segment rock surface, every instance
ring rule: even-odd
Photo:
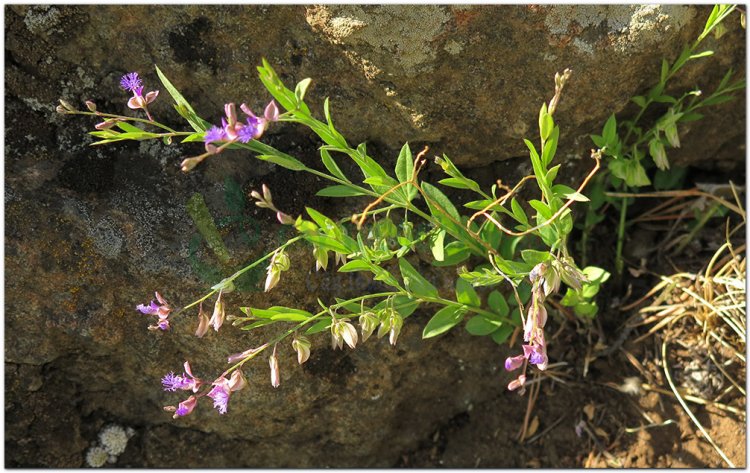
[[[300,369],[287,346],[281,353],[282,386],[270,388],[265,360],[249,368],[250,387],[231,400],[230,415],[221,417],[205,403],[190,417],[176,421],[160,409],[181,399],[160,390],[159,379],[189,357],[197,375],[210,379],[224,366],[225,356],[261,342],[259,335],[245,336],[228,327],[197,341],[193,314],[178,320],[171,334],[146,332],[147,320],[133,309],[158,290],[177,306],[192,301],[219,279],[283,241],[284,231],[271,216],[248,203],[244,195],[266,182],[276,191],[278,205],[294,215],[310,204],[333,216],[347,215],[353,209],[312,196],[321,184],[239,155],[226,155],[185,176],[176,167],[185,151],[157,143],[125,144],[92,149],[85,134],[94,122],[53,114],[58,97],[77,104],[91,98],[104,110],[127,111],[118,80],[124,72],[139,70],[149,86],[158,87],[152,64],[158,64],[205,118],[218,121],[224,101],[245,101],[255,108],[266,102],[254,69],[264,55],[289,84],[311,76],[310,103],[319,106],[330,95],[336,125],[353,142],[372,141],[375,156],[391,161],[403,142],[430,143],[435,153],[445,152],[460,164],[511,173],[514,166],[494,162],[523,155],[521,137],[533,129],[538,105],[549,96],[553,73],[569,66],[576,72],[559,110],[567,159],[585,155],[590,145],[587,136],[652,82],[662,56],[673,57],[701,28],[709,9],[695,6],[478,7],[460,6],[12,6],[6,6],[5,295],[6,466],[80,467],[103,425],[114,423],[137,431],[115,466],[170,467],[389,467],[437,426],[477,403],[502,396],[525,410],[526,400],[503,390],[510,377],[499,371],[507,349],[457,330],[438,340],[420,341],[421,327],[430,314],[424,311],[408,321],[396,348],[375,340],[354,351],[331,351],[324,336],[316,339],[311,361]],[[308,248],[292,254],[296,267],[269,296],[260,292],[264,271],[251,272],[228,301],[230,306],[283,304],[313,309],[316,300],[370,289],[368,281],[341,275],[312,273]],[[744,149],[744,100],[722,105],[706,118],[700,134],[686,134],[679,158],[706,167],[740,168]],[[679,84],[713,84],[731,64],[744,73],[744,31],[732,20],[726,37],[718,43],[716,59],[690,69]],[[317,143],[298,130],[280,127],[267,136],[271,143],[312,163]],[[218,228],[228,257],[222,262],[198,229],[211,219]],[[166,94],[152,108],[161,117],[172,113]]]

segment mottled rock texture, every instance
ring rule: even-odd
[[[320,184],[240,155],[225,154],[186,176],[177,169],[183,153],[197,152],[150,142],[89,148],[91,120],[53,114],[57,99],[94,100],[101,109],[128,112],[117,81],[126,72],[139,70],[150,88],[159,86],[152,66],[157,63],[205,118],[217,121],[224,101],[244,101],[256,108],[267,101],[254,69],[265,56],[289,84],[312,76],[309,101],[317,110],[329,95],[336,124],[352,142],[369,141],[372,156],[391,164],[402,142],[427,143],[490,181],[518,165],[495,162],[523,155],[522,136],[532,133],[539,104],[550,96],[553,73],[570,66],[575,72],[558,112],[564,138],[559,154],[568,160],[587,155],[589,133],[596,132],[609,114],[626,110],[628,98],[645,90],[657,74],[661,57],[675,58],[683,44],[696,37],[710,9],[697,6],[176,6],[34,6],[6,5],[5,283],[6,466],[79,467],[102,425],[112,422],[137,430],[117,466],[178,467],[389,467],[437,426],[482,401],[502,395],[523,410],[527,401],[503,390],[510,377],[499,372],[505,349],[457,330],[438,340],[420,341],[421,326],[430,314],[424,310],[409,320],[396,348],[376,340],[355,351],[331,351],[324,336],[316,339],[311,361],[298,368],[288,347],[281,351],[282,386],[273,391],[263,359],[248,370],[251,387],[231,400],[230,415],[220,417],[204,403],[191,417],[174,422],[161,408],[180,399],[159,389],[159,378],[189,358],[197,375],[210,379],[223,367],[226,355],[261,342],[261,335],[245,336],[229,327],[200,341],[194,338],[194,314],[177,320],[173,333],[150,333],[136,307],[158,290],[176,305],[188,303],[221,278],[282,242],[284,231],[271,216],[252,206],[244,196],[265,181],[276,191],[278,205],[294,215],[310,204],[335,217],[349,214],[354,206],[313,197]],[[367,280],[340,275],[311,273],[309,248],[293,251],[296,267],[269,296],[261,293],[263,269],[251,273],[228,299],[230,306],[284,304],[313,309],[315,301],[374,289]],[[700,132],[686,131],[677,159],[706,168],[740,169],[744,150],[744,100],[718,106],[701,124]],[[722,41],[706,40],[717,56],[687,69],[675,86],[712,86],[732,64],[744,75],[744,32],[733,18]],[[313,163],[318,143],[300,129],[278,127],[265,138],[279,148]],[[198,229],[210,213],[230,257],[222,263]],[[178,123],[165,92],[151,109],[170,123]],[[435,281],[450,281],[450,274],[434,273]]]

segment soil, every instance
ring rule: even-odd
[[[519,410],[516,402],[507,402],[518,393],[501,391],[490,401],[473,406],[441,425],[413,451],[404,453],[396,466],[461,468],[556,467],[696,468],[728,466],[697,428],[672,394],[664,375],[661,360],[662,341],[669,337],[668,364],[672,378],[678,386],[701,399],[714,399],[711,383],[722,376],[717,372],[700,380],[699,387],[689,383],[688,368],[697,365],[716,370],[706,355],[700,327],[689,320],[657,331],[654,335],[638,340],[650,327],[624,329],[625,323],[643,304],[625,313],[618,308],[638,299],[659,281],[657,274],[675,274],[677,270],[696,273],[702,271],[722,241],[724,219],[714,219],[680,255],[670,257],[660,252],[648,261],[650,274],[627,272],[622,282],[612,281],[599,299],[599,305],[605,308],[594,323],[587,326],[552,311],[548,331],[552,335],[549,349],[551,366],[547,372],[558,379],[543,376],[538,395],[526,411]],[[714,407],[688,403],[689,407],[714,441],[737,468],[746,468],[746,399],[735,390],[720,401],[737,409],[743,416]],[[638,224],[631,227],[624,255],[637,255],[644,247],[655,248],[667,229]],[[604,221],[595,234],[591,260],[599,263],[613,260],[616,222]],[[632,218],[660,202],[641,199],[628,215]],[[731,375],[745,387],[745,366],[735,363]],[[744,243],[744,228],[734,243],[737,248]],[[678,232],[687,233],[689,221],[676,226]],[[518,441],[526,420],[528,428],[523,441]],[[592,350],[610,352],[595,358],[591,354]],[[534,391],[530,387],[523,395],[528,399]],[[615,347],[603,351],[597,343]],[[626,259],[632,269],[642,266]],[[711,176],[701,175],[701,181],[712,180]],[[719,379],[723,388],[729,386],[725,379]],[[553,368],[556,361],[564,366]]]

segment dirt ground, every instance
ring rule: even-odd
[[[503,392],[490,401],[472,408],[439,427],[415,450],[403,455],[397,467],[497,467],[578,467],[687,468],[728,466],[695,425],[673,394],[666,379],[662,362],[662,343],[667,338],[667,363],[672,379],[682,394],[692,394],[697,398],[714,400],[721,396],[719,408],[688,402],[688,406],[716,444],[736,467],[746,468],[746,397],[735,389],[727,389],[730,383],[708,358],[708,344],[698,325],[688,317],[659,329],[652,336],[642,337],[654,324],[625,330],[625,322],[637,316],[638,309],[652,301],[653,296],[627,312],[619,309],[638,299],[659,281],[657,275],[702,271],[722,241],[724,218],[714,219],[680,255],[656,255],[647,262],[649,274],[632,269],[619,284],[614,280],[598,301],[602,309],[596,322],[588,326],[550,310],[550,367],[539,385],[538,397],[525,413],[507,401],[518,393]],[[665,236],[658,226],[644,224],[631,227],[629,245],[654,245]],[[725,363],[726,370],[744,389],[746,366],[742,363]],[[595,243],[600,248],[614,248],[612,237],[602,232]],[[615,250],[600,250],[594,261],[612,260]],[[638,203],[635,215],[655,205],[654,201]],[[733,243],[742,248],[745,232],[742,227]],[[675,226],[677,233],[688,231],[689,221]],[[528,399],[536,393],[530,387],[524,395]],[[522,442],[518,440],[526,422],[527,429]],[[630,260],[630,267],[639,266]]]

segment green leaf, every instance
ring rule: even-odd
[[[600,288],[600,284],[593,283],[585,283],[582,288],[581,292],[582,296],[586,299],[591,299],[599,292]]]
[[[428,281],[405,259],[401,258],[398,262],[402,278],[407,289],[418,296],[424,296],[434,298],[438,297],[438,290]]]
[[[432,252],[434,259],[439,262],[443,261],[445,256],[444,251],[444,242],[446,234],[446,230],[442,229],[433,235],[430,239],[430,248]]]
[[[631,101],[635,103],[637,105],[642,108],[644,108],[647,106],[645,97],[641,96],[635,96],[631,98]]]
[[[534,266],[540,263],[550,260],[551,256],[549,251],[539,251],[531,249],[521,250],[521,255],[523,260],[528,264]]]
[[[338,270],[338,272],[347,272],[366,271],[370,271],[371,267],[371,264],[365,261],[361,260],[352,260],[341,266]]]
[[[592,302],[582,302],[575,305],[574,310],[577,315],[584,317],[594,317],[598,311],[598,307],[596,303]]]
[[[479,336],[485,336],[491,334],[500,328],[503,324],[502,322],[486,318],[481,315],[476,315],[467,322],[465,327],[466,331],[472,335]]]
[[[328,250],[332,250],[344,254],[349,254],[352,252],[344,244],[329,236],[325,235],[309,235],[304,238],[313,243],[314,243]]]
[[[401,183],[406,182],[411,179],[413,168],[413,160],[411,151],[408,142],[403,145],[403,146],[397,159],[395,170],[396,176]]]
[[[246,331],[250,330],[267,325],[273,324],[274,322],[273,320],[267,319],[262,319],[241,327],[241,330]]]
[[[327,170],[333,175],[338,178],[347,182],[350,182],[346,177],[330,154],[327,149],[321,149],[320,152],[322,161]]]
[[[422,338],[424,339],[431,338],[446,332],[462,321],[466,311],[463,307],[451,305],[445,307],[437,312],[426,325],[423,331]]]
[[[710,50],[707,50],[702,52],[693,54],[689,56],[690,61],[691,60],[700,58],[710,56],[714,54],[714,51]]]
[[[550,135],[545,143],[542,156],[542,161],[545,167],[548,167],[554,158],[556,153],[559,136],[559,127],[555,126],[552,131]],[[547,178],[547,182],[551,183],[554,178],[550,179],[548,171]]]
[[[298,102],[303,102],[306,92],[312,80],[311,78],[305,78],[296,85],[294,94]]]
[[[196,142],[203,142],[205,133],[201,132],[197,132],[190,135],[189,135],[181,141],[181,143]]]
[[[606,282],[610,278],[611,274],[607,271],[605,269],[593,266],[588,266],[582,270],[582,271],[589,281],[601,284],[601,283]]]
[[[487,199],[472,201],[464,204],[464,207],[475,210],[483,210],[492,204],[493,200]],[[501,210],[501,206],[496,205],[487,210]]]
[[[723,103],[730,101],[734,99],[734,97],[730,95],[721,95],[719,96],[711,97],[701,102],[700,106],[706,106],[715,105]]]
[[[660,80],[661,84],[666,82],[669,71],[669,64],[666,59],[662,59],[660,75]]]
[[[596,135],[590,135],[590,137],[594,143],[597,147],[598,148],[604,148],[607,144],[605,140],[602,136]]]
[[[398,184],[394,179],[389,176],[372,176],[363,180],[364,183],[371,185],[373,189],[377,186],[392,187]]]
[[[509,324],[503,324],[501,327],[491,334],[491,339],[499,345],[503,344],[514,331],[514,327]]]
[[[363,196],[367,195],[367,194],[357,189],[344,185],[334,185],[322,189],[316,193],[317,196],[334,197],[344,197]]]
[[[130,124],[126,122],[119,122],[115,125],[125,132],[136,133],[143,133],[145,130],[142,129]]]
[[[525,212],[521,206],[517,201],[514,196],[511,201],[511,207],[513,212],[513,216],[518,222],[528,226],[528,218]]]
[[[496,313],[502,317],[507,317],[509,312],[509,308],[508,304],[506,300],[500,292],[493,290],[488,297],[488,305],[492,311]]]
[[[429,199],[427,203],[433,216],[440,217],[446,213],[455,219],[460,221],[460,217],[458,212],[452,202],[436,187],[426,182],[422,182],[422,189]],[[442,210],[438,210],[438,205]]]
[[[288,155],[259,155],[255,157],[259,158],[258,159],[273,163],[285,168],[296,171],[300,171],[308,168],[300,161]]]
[[[465,243],[458,241],[454,241],[445,246],[444,251],[444,257],[442,261],[433,260],[432,264],[439,267],[446,266],[454,266],[468,259],[471,254]]]
[[[321,320],[308,328],[305,333],[308,334],[313,334],[317,333],[322,332],[329,329],[333,319],[329,316],[323,316]]]
[[[438,181],[439,183],[449,187],[472,190],[478,193],[480,189],[478,184],[474,181],[464,177],[451,177],[449,178],[445,178]]]
[[[458,278],[456,281],[456,295],[457,301],[463,304],[474,307],[481,307],[481,299],[472,286],[472,285],[462,278]]]
[[[529,205],[536,210],[545,220],[549,220],[552,216],[552,212],[548,205],[538,200],[534,199],[529,201]]]
[[[602,136],[605,142],[609,145],[614,143],[616,139],[617,133],[617,124],[616,119],[614,114],[611,114],[607,121],[606,121],[603,129]]]
[[[187,120],[193,129],[197,132],[203,132],[208,129],[211,125],[210,123],[197,116],[197,115],[190,104],[171,83],[157,66],[155,66],[156,71],[159,78],[162,83],[175,102],[175,108],[180,115]]]
[[[548,139],[554,128],[554,122],[552,116],[546,113],[545,113],[540,122],[540,137],[545,141]]]

